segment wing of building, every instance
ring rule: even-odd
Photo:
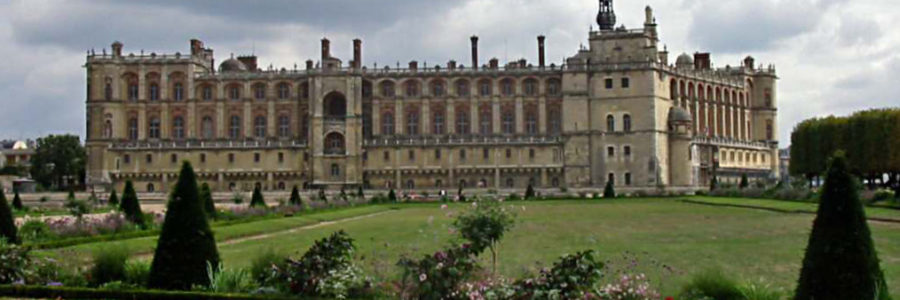
[[[269,190],[290,189],[293,185],[309,188],[395,188],[412,190],[469,188],[522,189],[529,184],[539,188],[602,188],[610,180],[621,190],[693,190],[707,186],[714,175],[722,182],[735,181],[743,174],[759,180],[775,178],[779,165],[776,131],[776,77],[774,67],[757,67],[749,56],[741,66],[714,68],[708,53],[683,54],[671,65],[667,51],[660,48],[653,11],[647,7],[644,27],[635,29],[616,28],[611,0],[602,0],[597,20],[600,30],[589,32],[589,47],[581,49],[561,65],[544,64],[544,37],[538,37],[539,62],[535,65],[522,60],[500,65],[499,60],[478,61],[478,37],[472,37],[471,64],[421,65],[414,61],[405,68],[363,68],[361,40],[353,40],[353,60],[345,64],[331,53],[329,40],[323,39],[320,60],[306,62],[305,68],[260,70],[254,56],[232,57],[216,66],[212,51],[199,40],[191,40],[189,53],[137,55],[123,53],[123,44],[115,42],[110,53],[90,53],[87,58],[87,121],[88,175],[90,184],[120,188],[127,179],[140,191],[166,192],[174,181],[181,161],[192,161],[200,179],[220,191],[250,189],[257,185]]]

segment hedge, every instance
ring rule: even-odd
[[[0,295],[10,297],[32,298],[55,299],[126,299],[130,300],[153,299],[224,299],[228,300],[283,299],[290,299],[275,295],[252,295],[230,294],[215,293],[194,291],[174,291],[152,290],[110,290],[72,287],[36,286],[16,285],[0,285]]]

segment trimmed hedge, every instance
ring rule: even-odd
[[[32,298],[55,299],[59,298],[66,299],[124,299],[128,300],[157,299],[215,299],[238,300],[273,299],[290,299],[288,298],[272,295],[260,296],[189,291],[138,290],[111,290],[84,288],[66,287],[35,286],[17,285],[0,285],[0,295],[9,297]]]

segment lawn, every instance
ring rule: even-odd
[[[519,277],[549,266],[561,255],[585,249],[595,249],[604,260],[610,260],[610,271],[618,269],[633,257],[637,258],[637,270],[648,273],[667,295],[673,295],[692,273],[712,268],[719,268],[743,281],[767,283],[789,291],[793,289],[814,215],[783,213],[762,210],[686,203],[676,198],[665,199],[636,199],[524,202],[506,202],[518,213],[517,224],[500,243],[498,272],[506,276]],[[272,220],[216,228],[217,240],[224,241],[239,236],[252,236],[252,232],[269,234],[246,241],[220,243],[219,250],[227,269],[248,267],[255,256],[268,249],[287,255],[299,256],[316,240],[342,228],[356,240],[358,259],[367,273],[381,280],[396,279],[400,274],[395,262],[403,255],[421,256],[433,252],[451,241],[454,236],[450,231],[451,215],[467,208],[468,204],[455,204],[444,210],[438,204],[428,205],[403,205],[395,211],[383,206],[357,208],[318,215],[317,220],[306,217]],[[892,293],[900,295],[900,223],[869,222]],[[56,255],[84,257],[86,252],[99,247],[96,243],[55,250]],[[145,251],[152,248],[154,237],[119,242]],[[298,230],[297,227],[318,222],[372,214],[379,214],[332,223],[321,223]],[[899,211],[886,211],[887,217],[900,218]],[[482,265],[489,268],[489,255],[484,255]]]
[[[742,198],[710,197],[704,197],[698,196],[689,198],[690,200],[715,204],[734,205],[752,206],[777,209],[779,210],[794,211],[813,213],[817,212],[818,204],[811,202],[789,201],[764,199]],[[865,210],[868,218],[876,218],[900,221],[900,209],[896,209],[887,207],[878,207],[866,206]]]

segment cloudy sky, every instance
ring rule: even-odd
[[[325,35],[332,40],[333,54],[349,61],[352,38],[363,39],[365,65],[405,64],[412,59],[432,65],[453,59],[468,63],[468,36],[476,34],[481,37],[481,59],[496,57],[502,61],[523,58],[536,62],[536,35],[547,35],[548,61],[559,64],[585,42],[597,9],[597,0],[293,0],[248,1],[210,0],[102,1],[0,0],[0,56],[5,61],[0,69],[0,138],[30,138],[52,133],[84,133],[85,51],[92,48],[99,52],[117,39],[125,43],[125,52],[187,53],[190,38],[198,38],[214,49],[219,62],[232,54],[258,54],[261,66],[292,67],[318,55],[320,39]],[[895,0],[661,0],[621,1],[614,3],[619,22],[629,27],[642,26],[644,5],[651,5],[655,11],[662,41],[672,53],[712,52],[715,66],[736,65],[748,54],[757,58],[757,62],[776,65],[779,75],[779,132],[782,145],[788,145],[791,128],[801,119],[832,114],[840,115],[870,107],[900,106],[900,34],[891,23],[900,17],[900,4]]]

